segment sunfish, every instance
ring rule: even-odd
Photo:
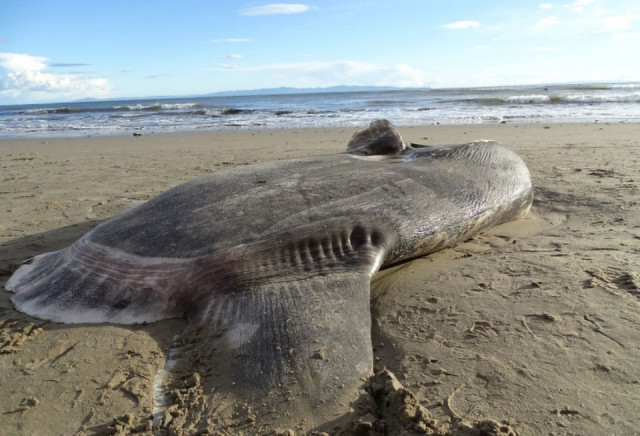
[[[379,269],[449,247],[490,226],[524,216],[534,199],[530,174],[524,162],[515,153],[494,141],[478,141],[460,145],[422,146],[404,143],[395,128],[386,120],[378,120],[352,138],[345,153],[267,162],[216,172],[178,186],[94,228],[69,247],[27,260],[5,284],[16,309],[38,318],[65,323],[146,323],[169,318],[186,318],[190,323],[183,335],[193,348],[179,357],[183,370],[199,372],[207,402],[190,411],[195,420],[214,422],[223,402],[231,401],[251,407],[261,430],[298,423],[305,416],[304,428],[318,428],[346,411],[373,368],[369,282]]]

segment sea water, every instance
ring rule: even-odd
[[[614,84],[585,84],[436,89],[393,89],[344,92],[313,92],[277,93],[262,95],[202,96],[194,97],[91,101],[49,104],[0,106],[0,137],[98,136],[140,133],[144,134],[172,132],[323,127],[363,127],[375,118],[387,118],[396,125],[469,124],[580,122],[640,122],[640,83],[618,83]]]

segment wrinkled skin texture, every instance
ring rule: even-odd
[[[346,153],[264,163],[218,172],[176,187],[132,210],[99,226],[66,249],[38,256],[24,264],[5,285],[17,309],[36,317],[61,322],[93,322],[138,323],[185,316],[191,323],[184,335],[199,347],[198,356],[182,353],[181,370],[204,372],[209,367],[228,376],[222,381],[205,381],[204,386],[218,397],[230,398],[252,405],[260,403],[259,418],[277,417],[279,423],[302,412],[315,417],[309,428],[329,420],[356,397],[363,378],[370,374],[373,366],[369,296],[370,279],[378,269],[447,247],[493,225],[521,217],[530,207],[533,195],[529,172],[522,160],[503,146],[489,140],[454,146],[424,147],[406,146],[389,122],[380,119],[352,139]],[[216,409],[205,405],[194,419],[206,420],[216,415]]]

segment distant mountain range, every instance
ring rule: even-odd
[[[284,95],[291,94],[330,93],[364,92],[375,91],[409,90],[414,89],[430,89],[428,88],[409,88],[382,86],[352,86],[341,85],[337,86],[309,88],[283,87],[246,90],[241,90],[225,91],[203,94],[179,95],[163,95],[140,97],[118,97],[102,99],[92,98],[85,98],[76,100],[73,102],[115,101],[151,100],[158,99],[177,99],[207,97],[246,96]]]
[[[230,96],[244,96],[267,95],[294,94],[321,93],[363,92],[372,91],[381,91],[407,89],[406,88],[379,86],[349,86],[341,85],[339,86],[308,88],[302,88],[286,87],[246,90],[240,90],[216,92],[203,95],[207,97]]]

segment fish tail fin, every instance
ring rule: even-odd
[[[5,289],[13,293],[11,299],[17,310],[38,318],[56,322],[73,323],[95,323],[106,322],[126,324],[142,323],[183,316],[187,300],[188,275],[191,271],[189,260],[155,259],[141,258],[93,243],[85,236],[73,245],[61,250],[36,256],[26,261],[6,282]]]

